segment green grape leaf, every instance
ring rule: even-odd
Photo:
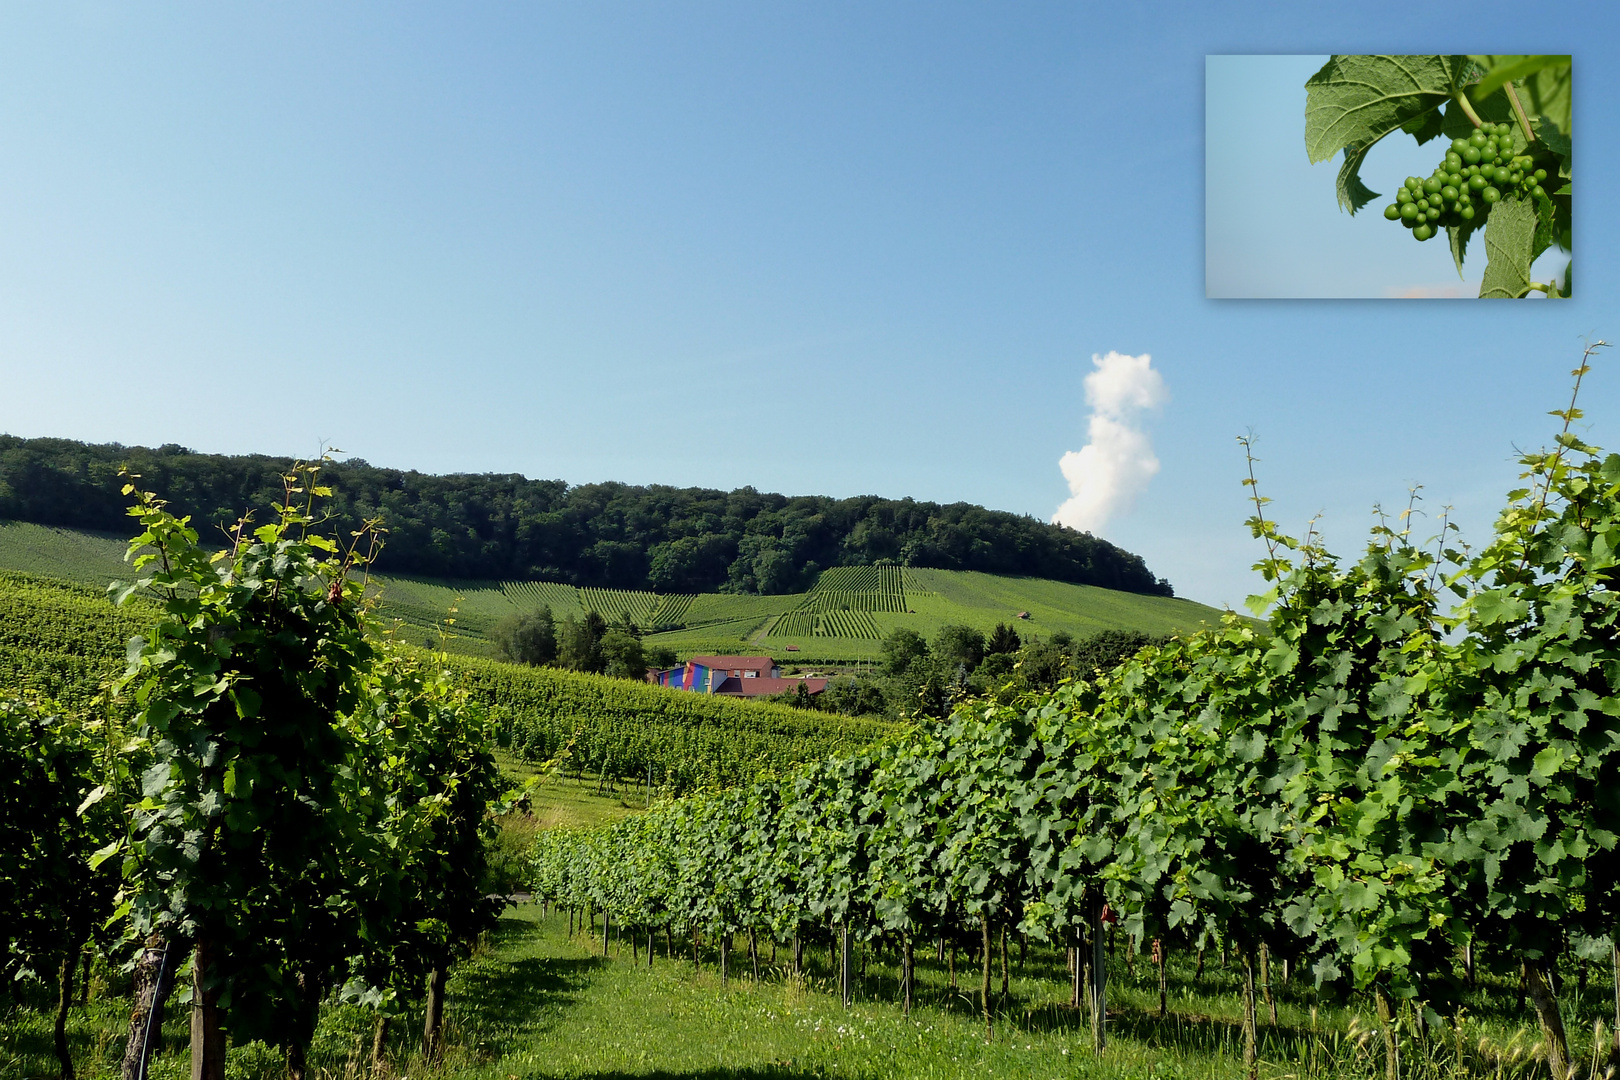
[[[1510,55],[1486,55],[1471,57],[1489,70],[1480,85],[1488,94],[1508,80],[1513,81],[1523,105],[1528,113],[1549,119],[1565,135],[1572,134],[1571,120],[1572,76],[1571,56],[1565,55],[1528,56]]]
[[[1544,68],[1560,64],[1568,65],[1570,56],[1548,55],[1526,55],[1516,56],[1503,55],[1499,56],[1472,57],[1489,72],[1478,83],[1478,93],[1482,96],[1488,96],[1509,80],[1522,84],[1528,77]]]
[[[1532,126],[1541,142],[1562,160],[1557,174],[1567,179],[1571,174],[1572,140],[1561,132],[1543,117],[1538,117],[1532,121]]]
[[[1443,117],[1440,109],[1432,109],[1408,121],[1400,129],[1413,137],[1420,146],[1433,139],[1443,134]]]
[[[1509,123],[1515,121],[1511,106],[1504,92],[1499,91],[1481,98],[1470,88],[1468,95],[1471,104],[1482,121],[1488,123]],[[1476,125],[1461,106],[1453,101],[1446,106],[1441,133],[1449,139],[1469,136],[1475,129]]]
[[[1516,198],[1500,200],[1491,210],[1485,237],[1488,262],[1481,285],[1480,298],[1520,298],[1529,290],[1531,253],[1538,223],[1535,208],[1529,201]]]
[[[1529,196],[1535,207],[1536,225],[1532,243],[1532,262],[1559,240],[1557,209],[1551,199],[1545,194],[1539,197]]]
[[[1369,202],[1380,197],[1378,193],[1368,188],[1359,177],[1359,170],[1367,153],[1375,143],[1377,139],[1355,148],[1346,147],[1344,160],[1337,177],[1336,192],[1340,206],[1353,215]]]
[[[1476,221],[1466,221],[1459,225],[1446,227],[1449,245],[1459,277],[1463,277],[1463,266],[1467,245],[1475,230],[1484,224],[1484,218],[1476,218]]]
[[[1572,294],[1572,278],[1573,264],[1572,259],[1567,265],[1563,277],[1562,285],[1559,291],[1560,296],[1564,298],[1570,298]]]
[[[1465,56],[1372,56],[1334,56],[1306,82],[1306,148],[1311,163],[1327,160],[1343,148],[1368,144],[1445,103],[1468,61]]]

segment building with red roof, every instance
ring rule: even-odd
[[[776,662],[769,656],[744,657],[740,656],[694,656],[681,667],[665,670],[649,670],[647,679],[654,684],[697,692],[727,696],[752,697],[777,694],[802,688],[813,695],[824,690],[829,680],[809,678],[783,678]]]

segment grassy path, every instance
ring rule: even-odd
[[[751,981],[741,946],[734,963],[743,975],[722,986],[710,956],[695,974],[686,943],[675,945],[681,960],[667,960],[661,939],[651,971],[618,940],[604,960],[599,937],[567,937],[567,918],[524,905],[509,909],[482,953],[453,971],[447,1002],[448,1051],[442,1064],[429,1068],[416,1053],[421,1014],[396,1019],[382,1068],[370,1069],[373,1015],[357,1005],[328,1003],[310,1051],[311,1080],[823,1080],[1001,1078],[1009,1080],[1236,1080],[1242,1076],[1236,976],[1210,955],[1203,977],[1195,976],[1192,956],[1171,955],[1167,1017],[1159,1020],[1157,972],[1142,959],[1129,972],[1111,963],[1110,1049],[1094,1058],[1083,1017],[1064,1003],[1062,957],[1032,950],[1022,969],[1014,962],[1008,1002],[989,1041],[973,997],[953,990],[932,956],[919,956],[919,1005],[908,1019],[895,1003],[895,971],[873,957],[853,1006],[845,1010],[831,992],[827,948],[808,949],[809,978]],[[1382,1045],[1358,998],[1336,1004],[1298,980],[1277,987],[1278,1023],[1262,1008],[1260,1076],[1266,1080],[1382,1080]],[[1403,1034],[1403,1076],[1420,1080],[1461,1077],[1525,1080],[1546,1075],[1534,1052],[1536,1037],[1504,981],[1468,1002],[1463,1030],[1438,1029],[1432,1042]],[[116,1078],[128,1008],[112,973],[101,973],[88,1006],[70,1011],[68,1032],[80,1080]],[[56,1077],[50,1046],[50,988],[29,982],[0,1021],[0,1077]],[[1614,1006],[1612,986],[1596,972],[1583,992],[1570,979],[1565,1015],[1586,1080],[1595,1033],[1606,1046],[1608,1031],[1593,1022]],[[150,1080],[182,1080],[189,1075],[188,1014],[178,1003],[170,1008]],[[285,1073],[280,1053],[260,1043],[230,1049],[227,1080],[279,1080]],[[960,957],[963,988],[977,983],[969,961]]]

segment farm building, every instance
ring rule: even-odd
[[[668,687],[718,695],[748,697],[771,695],[803,687],[809,693],[814,694],[826,689],[827,679],[783,678],[778,665],[769,657],[711,656],[696,656],[687,661],[684,666],[666,670],[650,670],[647,677],[649,682]]]

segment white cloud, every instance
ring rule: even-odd
[[[1052,517],[1054,523],[1096,533],[1113,516],[1130,508],[1136,496],[1161,468],[1148,436],[1137,424],[1138,413],[1160,406],[1168,396],[1161,374],[1151,368],[1151,355],[1132,356],[1112,352],[1091,358],[1096,369],[1084,380],[1086,401],[1092,411],[1088,424],[1088,443],[1081,450],[1066,452],[1058,463],[1072,493]]]

